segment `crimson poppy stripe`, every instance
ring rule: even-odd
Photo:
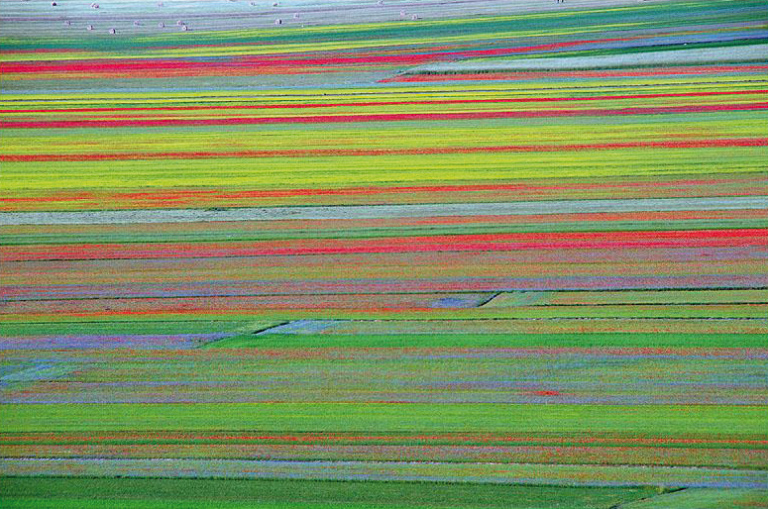
[[[43,260],[151,259],[174,258],[194,258],[260,256],[286,256],[297,255],[469,251],[547,250],[558,249],[610,249],[687,247],[731,247],[768,246],[768,229],[729,229],[724,230],[631,231],[530,233],[422,236],[416,237],[397,237],[357,240],[341,239],[325,239],[321,241],[280,241],[217,243],[173,243],[136,246],[121,244],[84,244],[71,246],[49,245],[6,247],[0,250],[0,259],[5,262]]]

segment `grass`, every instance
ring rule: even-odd
[[[45,432],[129,430],[140,431],[176,430],[182,431],[219,430],[279,430],[283,432],[317,431],[340,432],[377,432],[386,433],[410,431],[435,432],[496,432],[501,431],[567,433],[624,433],[642,436],[674,436],[688,434],[721,434],[733,437],[766,436],[768,429],[765,420],[766,406],[677,405],[630,406],[619,405],[471,404],[439,404],[335,403],[307,402],[301,403],[133,404],[89,404],[3,405],[3,432],[39,431]]]
[[[679,491],[639,501],[628,503],[621,507],[628,509],[722,509],[726,507],[730,509],[747,508],[755,509],[768,508],[768,490],[720,489],[698,489],[694,488]]]
[[[425,334],[421,335],[405,334],[261,334],[245,333],[206,344],[203,348],[412,348],[452,347],[457,348],[528,348],[532,347],[561,348],[577,347],[582,348],[764,348],[767,342],[763,334],[646,334],[641,333],[563,334]]]
[[[119,479],[87,478],[76,479],[0,478],[0,501],[3,507],[53,508],[57,507],[112,508],[117,500],[121,507],[148,509],[166,507],[215,508],[238,509],[246,507],[324,509],[343,507],[349,509],[383,507],[394,509],[425,507],[445,508],[460,507],[474,508],[567,509],[606,509],[618,504],[650,496],[656,492],[651,488],[591,488],[399,482],[364,482],[256,480]]]

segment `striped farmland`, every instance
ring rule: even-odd
[[[0,506],[54,508],[526,508],[621,509],[768,507],[768,192],[765,163],[768,158],[768,7],[760,0],[570,0],[566,3],[492,0],[198,1],[0,2]]]

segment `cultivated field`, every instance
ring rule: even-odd
[[[403,0],[168,1],[0,2],[0,508],[317,508],[715,509],[768,507],[768,27],[768,5],[762,0],[639,1]]]

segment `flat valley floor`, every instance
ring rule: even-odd
[[[413,509],[419,508],[606,509],[768,508],[768,9],[764,0],[635,1],[407,0],[164,1],[37,2],[1,0],[0,16],[0,507],[8,508]]]

